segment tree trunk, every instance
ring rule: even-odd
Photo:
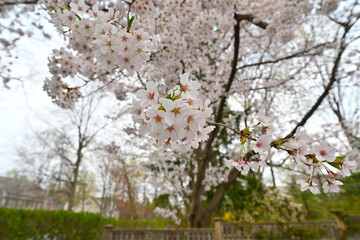
[[[70,189],[69,194],[69,204],[67,209],[68,211],[72,211],[74,206],[75,196],[77,183],[80,165],[82,160],[82,154],[83,144],[81,140],[79,140],[79,144],[77,152],[77,160],[74,166],[73,173],[73,181],[71,181]]]
[[[75,195],[76,185],[73,180],[70,184],[69,195],[68,203],[69,203],[67,207],[68,212],[69,211],[72,211],[73,209]]]
[[[130,204],[132,212],[132,219],[137,219],[138,217],[137,213],[134,199],[132,193],[132,189],[130,181],[128,175],[125,161],[122,159],[120,159],[120,160],[123,165],[124,174],[126,182],[128,194]]]

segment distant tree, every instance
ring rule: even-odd
[[[131,209],[131,218],[134,219],[140,218],[137,207],[140,203],[140,189],[143,185],[150,184],[144,181],[147,171],[136,162],[134,156],[125,153],[120,146],[116,145],[114,142],[106,145],[99,150],[97,164],[101,181],[100,180],[102,201],[101,202],[101,211],[103,215],[113,216],[113,214],[118,215],[114,211],[118,211],[116,203],[120,201],[124,201],[128,203]],[[146,193],[143,193],[142,198],[146,198]]]
[[[98,191],[96,183],[96,177],[94,173],[86,169],[79,172],[78,181],[75,196],[74,205],[76,205],[80,206],[80,210],[83,212],[85,211],[85,207],[86,201],[87,200],[92,197],[97,196],[95,195]]]
[[[96,145],[97,141],[101,141],[100,135],[102,131],[115,121],[113,118],[105,117],[101,114],[99,118],[98,109],[103,103],[101,99],[92,97],[81,101],[75,109],[67,111],[63,116],[59,123],[51,124],[48,130],[40,132],[35,132],[34,148],[29,149],[29,146],[24,146],[19,152],[19,157],[26,165],[26,171],[30,172],[37,178],[39,183],[47,184],[54,191],[60,192],[66,196],[67,206],[67,210],[72,210],[75,203],[77,193],[84,195],[78,188],[90,185],[83,185],[84,178],[82,181],[82,186],[79,186],[79,180],[80,172],[83,171],[83,177],[90,176],[84,167],[84,162],[89,161],[90,157],[87,156]],[[84,191],[87,191],[85,187]]]

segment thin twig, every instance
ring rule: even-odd
[[[236,130],[236,129],[229,126],[225,124],[221,123],[214,122],[208,121],[205,122],[210,125],[221,126],[229,129],[238,134],[247,138],[251,140],[256,141],[256,139],[248,135],[243,133],[243,132]]]

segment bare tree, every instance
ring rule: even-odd
[[[66,112],[65,117],[59,125],[49,124],[49,129],[42,132],[35,132],[35,141],[38,145],[38,148],[32,149],[30,155],[28,149],[24,148],[19,155],[23,162],[27,163],[27,166],[32,166],[33,171],[37,171],[36,175],[40,183],[46,181],[50,182],[53,192],[61,193],[66,195],[67,206],[67,210],[73,210],[75,198],[79,181],[79,177],[80,171],[83,167],[84,161],[88,160],[87,154],[92,151],[92,146],[96,143],[97,138],[102,131],[115,120],[105,117],[99,118],[98,110],[102,99],[93,97],[81,101],[74,109]]]
[[[144,174],[139,174],[139,167],[138,165],[128,161],[131,156],[123,154],[118,146],[113,142],[102,149],[103,154],[102,154],[98,163],[98,167],[101,178],[101,192],[102,196],[101,207],[101,213],[106,216],[113,216],[113,211],[116,211],[116,207],[112,204],[120,200],[126,201],[130,204],[131,212],[131,218],[135,219],[139,218],[137,209],[138,189],[141,186],[135,183],[140,182]]]

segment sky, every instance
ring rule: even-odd
[[[34,29],[34,34],[32,38],[24,37],[19,40],[15,52],[19,57],[14,63],[12,67],[12,75],[15,77],[20,77],[22,81],[12,80],[9,84],[10,89],[6,89],[1,82],[0,91],[0,175],[5,175],[6,171],[16,168],[19,164],[16,160],[16,149],[22,144],[26,144],[25,139],[25,135],[31,135],[34,129],[40,129],[44,127],[43,121],[47,119],[49,115],[43,113],[48,113],[57,109],[45,92],[42,89],[43,82],[48,75],[47,58],[51,53],[52,49],[62,46],[62,39],[54,33],[51,40],[44,38],[41,32]],[[53,27],[47,23],[44,27],[50,31],[54,32]],[[1,23],[6,25],[6,20],[0,18]],[[31,28],[31,25],[26,27]]]

